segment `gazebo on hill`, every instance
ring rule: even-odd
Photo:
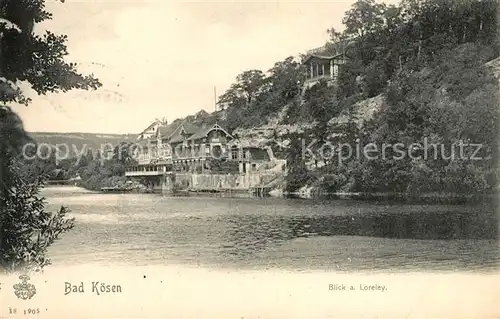
[[[330,85],[335,83],[339,74],[339,70],[340,66],[345,64],[347,59],[345,54],[341,53],[333,55],[322,55],[314,53],[309,55],[303,60],[302,64],[305,65],[307,74],[306,75],[306,80],[304,84],[305,88],[308,88],[319,82],[320,80],[325,79]]]

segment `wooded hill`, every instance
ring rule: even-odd
[[[498,0],[404,0],[397,6],[381,4],[371,0],[361,0],[354,3],[343,19],[345,29],[341,34],[333,29],[328,30],[331,39],[325,46],[326,51],[339,50],[339,42],[349,59],[340,71],[337,87],[330,87],[321,83],[301,93],[305,73],[300,59],[291,57],[275,63],[269,71],[249,70],[238,75],[235,82],[219,99],[221,124],[230,130],[254,128],[272,123],[277,129],[273,138],[275,144],[288,145],[283,155],[288,159],[287,189],[291,192],[308,184],[329,191],[431,192],[480,193],[492,191],[496,184],[498,109],[498,80],[486,63],[499,57]],[[483,145],[480,161],[470,160],[473,148],[467,146],[464,151],[469,160],[446,159],[444,155],[438,159],[394,159],[394,152],[385,155],[385,159],[352,158],[341,162],[335,157],[324,159],[302,158],[302,139],[314,139],[335,144],[346,143],[353,145],[359,140],[362,144],[402,143],[408,146],[414,143],[438,143],[449,156],[452,147],[460,142]],[[376,111],[360,125],[358,107],[360,102],[377,99]],[[301,130],[281,130],[280,126],[302,126]],[[410,151],[414,158],[424,154],[425,149]],[[335,121],[341,114],[344,121]]]

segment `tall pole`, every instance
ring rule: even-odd
[[[216,90],[216,86],[214,86],[214,107],[216,113],[217,110],[217,99]]]

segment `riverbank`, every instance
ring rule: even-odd
[[[167,192],[161,188],[151,189],[137,181],[132,180],[126,177],[113,177],[101,182],[98,188],[91,187],[86,183],[79,183],[79,186],[92,191],[96,191],[104,193],[170,193],[177,196],[212,196],[235,197],[255,197],[296,198],[314,200],[318,200],[329,199],[333,200],[340,199],[368,201],[385,201],[405,203],[440,204],[459,204],[489,202],[496,202],[497,193],[469,194],[437,192],[416,194],[389,192],[330,192],[324,191],[321,187],[311,186],[304,186],[294,192],[286,192],[283,185],[280,187],[252,187],[248,188],[236,187],[232,187],[231,183],[221,182],[215,177],[221,177],[218,175],[213,175],[217,182],[205,183],[199,183],[199,179],[208,175],[200,175],[192,174],[187,177],[181,174],[180,178],[173,183]],[[223,175],[224,179],[232,177]],[[205,184],[212,187],[203,187]]]
[[[150,193],[151,190],[141,183],[122,176],[114,176],[99,181],[95,181],[90,183],[87,181],[82,181],[75,185],[90,191],[95,191],[105,193]]]
[[[496,202],[498,194],[488,193],[490,194],[470,194],[448,193],[429,193],[415,194],[388,192],[327,192],[312,188],[303,188],[297,192],[283,192],[282,196],[291,198],[312,199],[347,199],[367,201],[389,201],[405,203],[454,204],[476,203],[489,202]]]
[[[324,192],[316,190],[293,192],[286,192],[281,189],[264,189],[256,188],[252,190],[233,189],[229,188],[213,189],[205,189],[179,188],[167,193],[177,196],[211,196],[233,198],[249,197],[258,198],[270,197],[273,198],[291,198],[307,200],[346,200],[365,201],[369,202],[374,201],[384,201],[400,203],[429,204],[456,204],[479,203],[487,202],[494,203],[497,199],[498,194],[469,194],[447,193],[428,193],[418,194],[371,192]],[[151,193],[166,194],[161,190],[155,190],[149,189],[142,185],[131,187],[125,183],[110,187],[103,187],[98,191],[102,193],[130,193],[134,194],[139,193],[147,194]]]

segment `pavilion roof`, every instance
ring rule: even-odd
[[[338,53],[340,54],[332,55],[326,55],[314,54],[310,54],[306,57],[302,63],[304,64],[308,62],[310,60],[314,58],[322,60],[332,60],[346,55],[343,53]]]

